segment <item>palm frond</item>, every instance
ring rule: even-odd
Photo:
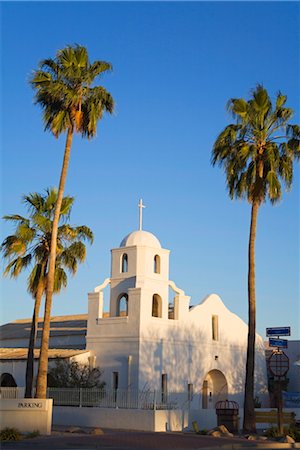
[[[76,227],[77,237],[80,239],[86,240],[90,242],[91,243],[93,243],[94,237],[92,230],[88,227],[83,225],[81,226]]]
[[[29,224],[29,220],[19,215],[15,214],[13,215],[5,215],[3,216],[3,220],[15,222],[17,222]]]
[[[17,278],[22,270],[27,268],[30,263],[32,258],[30,254],[29,254],[22,257],[18,257],[11,261],[6,267],[4,272],[4,276],[10,275],[11,278]]]
[[[66,288],[67,286],[67,276],[63,268],[61,267],[59,267],[55,269],[54,282],[54,293],[58,293],[60,292],[62,288]]]

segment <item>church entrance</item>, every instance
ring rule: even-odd
[[[224,400],[228,398],[228,385],[226,379],[224,375],[221,371],[215,369],[208,372],[203,382],[202,391],[202,409],[210,409],[215,408],[216,402],[220,400]]]

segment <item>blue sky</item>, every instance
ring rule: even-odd
[[[138,201],[141,196],[147,207],[144,212],[144,229],[151,231],[160,239],[162,246],[171,250],[170,277],[192,297],[191,304],[197,304],[209,293],[218,293],[228,308],[247,321],[247,251],[250,215],[250,207],[246,202],[230,200],[226,192],[224,175],[220,169],[210,167],[210,153],[217,134],[232,120],[224,107],[230,97],[247,97],[257,83],[263,83],[273,97],[280,90],[288,96],[288,105],[295,110],[294,122],[299,122],[299,4],[295,2],[113,2],[2,2],[1,62],[2,96],[2,186],[2,214],[25,213],[20,201],[23,194],[36,191],[58,184],[64,145],[64,136],[57,140],[49,133],[44,132],[39,107],[33,104],[33,93],[28,83],[31,72],[42,58],[54,57],[56,51],[68,44],[78,43],[87,46],[91,60],[100,59],[110,61],[115,69],[100,81],[115,97],[116,109],[113,117],[106,117],[99,125],[97,138],[89,142],[78,137],[74,140],[66,192],[76,198],[71,219],[74,225],[86,224],[94,230],[95,242],[88,250],[86,263],[80,267],[75,278],[70,278],[68,288],[54,300],[53,314],[58,315],[87,312],[87,293],[110,274],[110,249],[118,246],[123,237],[138,226]],[[274,207],[265,204],[259,212],[257,236],[257,329],[264,336],[266,327],[291,325],[293,339],[299,338],[299,172],[297,168],[292,192],[284,195],[281,203]],[[26,275],[16,281],[5,279],[2,283],[2,298],[1,323],[32,315],[33,301],[26,292]],[[12,232],[10,225],[2,222],[1,239]]]

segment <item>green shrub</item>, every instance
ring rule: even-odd
[[[0,440],[3,441],[17,441],[21,439],[21,435],[19,431],[16,429],[7,427],[0,431]]]
[[[293,427],[292,427],[288,429],[286,434],[287,434],[295,440],[295,442],[300,442],[300,430],[298,430]]]
[[[200,429],[200,434],[203,435],[207,435],[207,433],[208,433],[206,429],[202,429],[201,431]]]
[[[26,433],[26,438],[31,439],[29,438],[34,438],[40,436],[40,434],[39,430],[35,430],[31,432],[27,434]]]
[[[269,438],[275,438],[279,436],[278,428],[275,426],[273,426],[269,428],[265,431],[264,435],[268,437]]]
[[[285,427],[282,435],[280,435],[277,427],[275,426],[274,426],[270,428],[264,433],[265,435],[266,436],[270,438],[277,438],[283,436],[288,435],[294,439],[296,443],[297,442],[300,442],[300,430],[298,430],[294,427],[286,428]]]

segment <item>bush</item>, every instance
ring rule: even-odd
[[[287,434],[295,440],[295,442],[300,442],[300,430],[298,430],[293,427],[292,427],[287,430]]]
[[[0,440],[3,441],[17,441],[21,439],[21,435],[19,431],[18,430],[14,428],[9,428],[7,427],[0,431]]]
[[[103,389],[105,386],[105,382],[101,380],[103,372],[99,367],[93,368],[86,364],[81,364],[75,361],[72,361],[61,359],[55,361],[55,367],[51,368],[48,374],[48,387],[59,388],[92,388]]]
[[[26,433],[26,438],[31,439],[29,438],[34,438],[40,436],[40,434],[39,430],[35,430],[31,432],[27,434]]]
[[[282,436],[286,436],[287,435],[291,437],[296,441],[294,442],[300,442],[300,430],[298,430],[293,427],[288,428],[284,428],[283,435],[280,435],[277,427],[274,426],[270,428],[264,433],[265,435],[266,436],[270,438],[278,438]]]

